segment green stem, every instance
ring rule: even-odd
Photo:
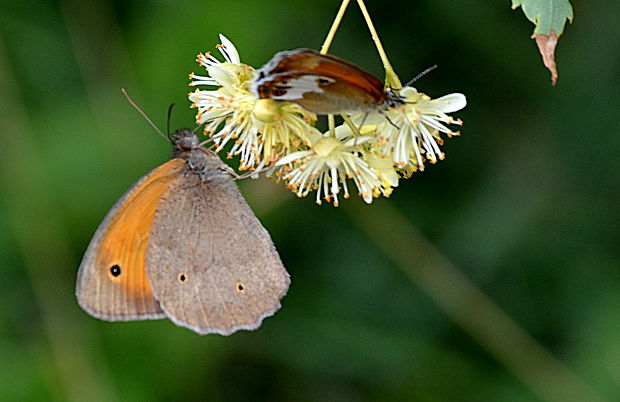
[[[393,69],[390,63],[386,53],[382,45],[378,35],[375,29],[370,16],[366,7],[363,0],[357,0],[358,5],[363,15],[372,36],[372,39],[378,51],[383,64],[384,68],[386,72],[386,85],[392,88],[401,88],[402,85],[397,75]]]
[[[334,20],[326,38],[321,48],[320,53],[323,54],[327,54],[339,25],[348,6],[350,0],[344,0],[341,4],[340,8]]]
[[[328,123],[330,135],[335,138],[335,118],[333,114],[329,114],[328,116],[327,114],[328,119]]]
[[[341,115],[341,116],[346,124],[347,124],[354,134],[354,135],[358,137],[362,135],[361,134],[360,129],[363,127],[357,127],[348,115],[344,114]]]

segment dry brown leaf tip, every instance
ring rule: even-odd
[[[551,77],[552,85],[556,85],[557,80],[558,76],[556,65],[554,58],[555,49],[558,41],[558,37],[555,30],[551,30],[549,35],[541,34],[534,34],[531,38],[535,39],[538,47],[543,59],[544,64],[551,73]]]

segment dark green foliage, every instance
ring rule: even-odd
[[[611,400],[620,400],[620,251],[619,174],[620,126],[618,115],[620,79],[620,3],[598,0],[580,4],[555,53],[560,74],[558,85],[552,88],[531,35],[532,26],[506,2],[438,1],[368,1],[368,6],[394,67],[403,82],[434,63],[440,67],[415,84],[434,98],[454,91],[467,94],[468,107],[454,115],[463,119],[462,136],[445,141],[446,160],[401,183],[392,198],[364,206],[355,196],[338,207],[314,205],[312,198],[300,199],[270,180],[242,183],[240,187],[273,238],[293,281],[282,309],[256,332],[241,332],[230,337],[200,336],[167,321],[112,323],[98,321],[80,310],[73,295],[76,271],[87,242],[109,207],[137,178],[167,158],[170,148],[127,103],[119,91],[123,86],[162,129],[168,104],[174,101],[173,128],[193,125],[193,110],[187,108],[188,72],[202,73],[194,58],[198,52],[213,49],[221,32],[234,42],[244,62],[259,67],[278,50],[320,46],[337,10],[337,1],[233,1],[139,2],[7,0],[0,7],[0,400],[165,400],[452,401],[532,401],[536,395],[467,335],[356,226],[352,207],[379,211],[388,203],[425,234],[457,267],[514,319],[592,388]],[[331,50],[381,77],[381,63],[353,1]],[[409,248],[412,240],[386,231],[400,247]]]

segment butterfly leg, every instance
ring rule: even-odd
[[[269,167],[263,165],[262,161],[261,163],[258,167],[251,171],[240,175],[239,174],[235,172],[234,176],[233,174],[233,178],[236,182],[236,180],[240,180],[257,175],[258,175],[269,170]]]
[[[383,112],[385,111],[379,111],[380,114],[394,127],[399,130],[400,130],[400,127],[398,126],[393,122],[390,119],[386,113]]]

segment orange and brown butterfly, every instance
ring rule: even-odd
[[[241,195],[230,175],[231,171],[215,153],[200,146],[198,139],[191,130],[176,130],[170,137],[174,150],[173,158],[151,171],[130,188],[109,211],[94,235],[84,255],[77,277],[76,294],[79,305],[92,316],[109,321],[125,321],[167,318],[200,334],[213,333],[227,335],[241,329],[250,330],[257,328],[264,318],[274,314],[280,307],[280,299],[286,294],[290,280],[270,237]]]
[[[262,99],[269,98],[274,100],[294,102],[306,110],[316,114],[337,114],[355,112],[369,112],[403,104],[405,100],[392,89],[387,87],[377,78],[349,62],[334,56],[320,53],[312,49],[300,48],[275,54],[272,59],[255,72],[250,88],[256,97]]]

